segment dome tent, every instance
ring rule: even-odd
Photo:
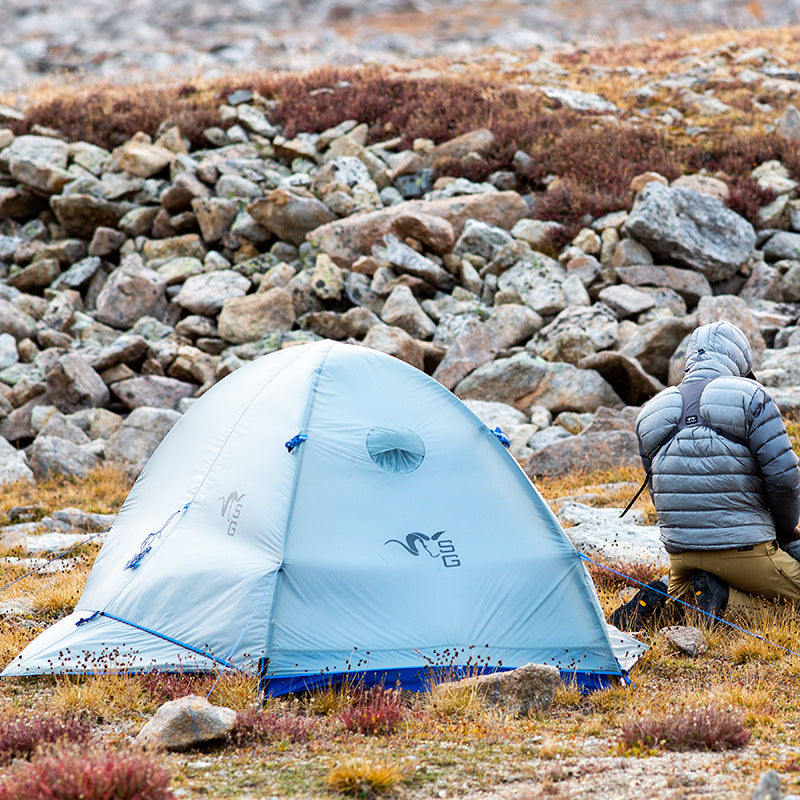
[[[166,436],[135,483],[101,549],[75,611],[46,630],[6,667],[2,675],[239,669],[260,673],[272,695],[322,685],[341,675],[422,689],[432,667],[510,669],[530,662],[552,664],[589,689],[620,680],[644,647],[606,625],[590,576],[547,505],[499,440],[450,392],[423,373],[390,356],[358,346],[323,341],[275,352],[235,371],[197,401]]]

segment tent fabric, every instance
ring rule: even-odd
[[[75,612],[39,635],[1,674],[237,669],[261,673],[271,694],[293,690],[343,674],[422,687],[425,671],[436,667],[506,669],[532,662],[552,664],[590,688],[620,680],[644,646],[607,627],[589,574],[544,500],[497,438],[454,395],[425,374],[389,356],[362,347],[325,341],[278,351],[237,370],[199,399],[165,437],[134,485],[97,558]]]

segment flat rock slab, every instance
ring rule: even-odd
[[[517,669],[478,676],[440,685],[434,688],[433,692],[445,692],[461,688],[474,689],[484,704],[491,707],[500,707],[509,712],[522,716],[533,710],[540,710],[548,708],[552,705],[556,691],[561,682],[559,670],[552,666],[529,663]]]
[[[562,525],[566,525],[565,532],[572,543],[580,552],[603,562],[641,562],[655,564],[666,569],[669,565],[668,557],[660,540],[658,526],[646,526],[642,513],[632,510],[622,519],[618,518],[622,508],[597,508],[579,503],[567,502],[559,508],[556,515]]]

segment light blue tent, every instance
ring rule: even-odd
[[[587,570],[545,502],[497,437],[442,385],[399,360],[365,348],[326,341],[282,350],[242,367],[203,396],[169,432],[135,483],[97,559],[76,610],[38,636],[5,670],[2,675],[238,669],[261,674],[271,694],[321,686],[344,675],[407,688],[424,688],[433,670],[510,669],[530,662],[551,664],[588,689],[620,681],[644,647],[607,626]]]

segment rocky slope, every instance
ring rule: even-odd
[[[753,165],[751,178],[773,198],[755,215],[759,230],[729,207],[731,176],[694,173],[669,180],[653,172],[633,178],[634,202],[591,219],[564,248],[561,224],[536,218],[541,201],[560,187],[559,175],[548,176],[546,191],[533,191],[529,178],[533,154],[521,152],[482,182],[436,176],[439,164],[481,165],[497,145],[492,130],[478,129],[439,144],[420,139],[404,150],[400,137],[368,145],[367,126],[353,119],[320,133],[298,133],[289,140],[270,117],[273,105],[249,91],[227,95],[219,117],[232,127],[205,130],[206,148],[192,150],[178,128],[164,125],[155,141],[141,133],[112,150],[59,138],[57,130],[18,135],[0,129],[0,472],[4,481],[82,474],[104,460],[122,464],[133,478],[172,423],[208,388],[247,361],[279,348],[323,337],[360,343],[397,356],[430,374],[466,401],[487,424],[505,430],[513,454],[532,477],[638,464],[632,425],[639,404],[681,376],[684,342],[694,326],[726,317],[742,327],[753,342],[757,372],[786,414],[800,409],[800,209],[796,177],[778,160]],[[674,71],[649,84],[676,83],[709,103],[720,100],[702,83],[725,68],[741,82],[747,70],[754,86],[776,81],[795,86],[799,75],[774,76],[774,56],[728,46],[686,66],[690,73]],[[642,124],[640,112],[600,107],[607,98],[567,87],[543,86],[565,104],[606,125]],[[789,105],[771,117],[789,152],[796,146],[800,114]],[[557,65],[542,58],[544,83]],[[666,117],[670,111],[650,104],[649,115]],[[636,74],[641,88],[652,76]]]

